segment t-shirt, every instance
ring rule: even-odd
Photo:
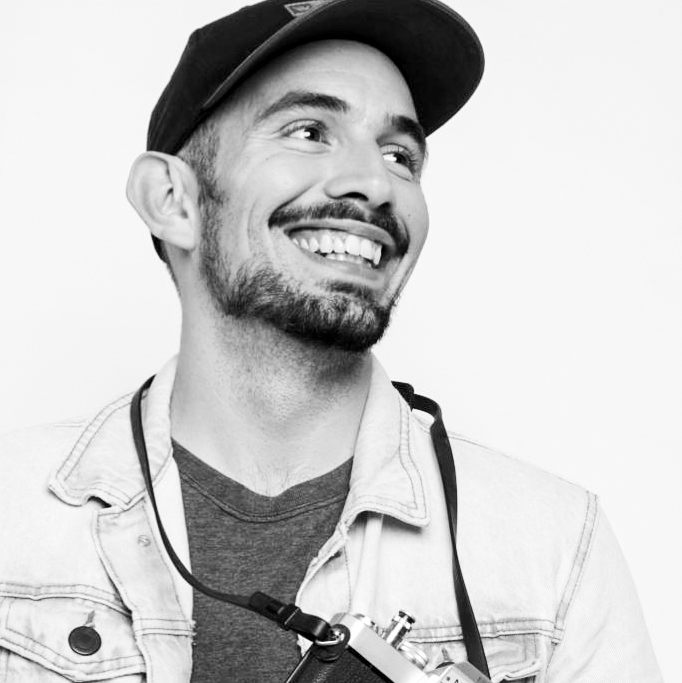
[[[279,495],[271,497],[258,494],[220,473],[174,442],[174,456],[179,468],[189,540],[192,574],[203,583],[217,590],[245,596],[261,591],[284,603],[295,602],[296,594],[309,564],[332,533],[339,519],[348,493],[352,459],[325,475],[291,487]],[[218,601],[194,590],[194,615],[196,634],[194,641],[192,683],[283,683],[301,658],[295,635],[251,611]]]

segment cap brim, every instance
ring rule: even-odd
[[[202,106],[205,115],[247,77],[276,56],[298,45],[317,40],[330,39],[354,40],[374,46],[388,56],[401,71],[411,91],[418,118],[428,136],[458,111],[472,95],[482,76],[484,64],[483,51],[478,39],[465,20],[447,6],[433,0],[329,0],[277,31],[245,59],[220,85]]]

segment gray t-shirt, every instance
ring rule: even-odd
[[[340,517],[348,492],[352,459],[325,475],[297,485],[274,497],[260,495],[219,473],[174,441],[174,456],[179,467],[189,539],[192,573],[203,583],[217,590],[247,596],[256,591],[261,591],[285,603],[293,602],[309,563],[332,533]],[[192,683],[283,683],[300,658],[295,636],[255,613],[216,600],[194,590],[194,617],[196,624],[196,636],[194,641]]]

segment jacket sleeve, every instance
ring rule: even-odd
[[[564,626],[558,634],[560,638],[548,666],[547,683],[664,683],[654,655],[635,588],[618,543],[604,514],[600,511],[597,516],[591,547],[586,557],[582,575],[573,593],[564,599],[568,601]]]

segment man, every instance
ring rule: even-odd
[[[258,590],[328,621],[338,613],[363,613],[384,629],[400,608],[418,618],[408,638],[423,650],[432,669],[443,661],[473,660],[496,681],[660,681],[628,573],[594,495],[454,436],[450,441],[458,476],[458,551],[476,619],[473,634],[461,585],[453,582],[453,550],[444,491],[453,483],[439,474],[429,417],[412,412],[369,351],[383,332],[426,238],[428,218],[420,181],[425,158],[425,138],[457,111],[474,91],[483,69],[477,37],[459,16],[432,0],[337,0],[297,3],[268,0],[196,31],[151,117],[147,150],[133,165],[127,191],[176,283],[183,313],[180,353],[133,400],[127,395],[86,420],[8,437],[3,443],[3,504],[12,521],[0,530],[0,672],[6,681],[103,680],[138,681],[284,681],[310,643],[253,612],[218,599],[216,592],[249,596]],[[153,481],[142,478],[146,457]]]

